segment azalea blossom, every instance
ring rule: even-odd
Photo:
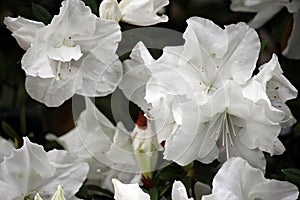
[[[263,172],[261,170],[251,167],[244,159],[237,157],[236,158],[232,158],[225,162],[214,178],[213,181],[213,187],[211,195],[203,196],[201,200],[218,200],[222,199],[224,200],[231,199],[237,200],[244,199],[242,200],[250,199],[248,200],[263,199],[265,200],[270,199],[278,199],[293,200],[297,199],[299,194],[298,190],[296,186],[286,181],[282,181],[265,179]]]
[[[78,191],[86,177],[88,170],[88,164],[77,159],[76,157],[72,156],[67,152],[63,150],[54,150],[47,152],[45,152],[42,146],[30,142],[28,138],[24,137],[24,145],[19,149],[13,150],[10,156],[4,158],[0,165],[0,199],[10,199],[15,200],[27,197],[33,197],[38,191],[42,199],[43,198],[50,198],[56,191],[59,184],[64,188],[64,195],[66,199],[74,198],[75,193]]]
[[[120,122],[116,127],[101,113],[89,98],[85,98],[85,104],[86,108],[81,112],[79,118],[77,119],[75,128],[63,135],[55,139],[66,149],[72,154],[76,155],[83,160],[89,163],[90,169],[87,177],[87,181],[92,184],[100,184],[104,188],[112,191],[113,187],[112,188],[111,178],[117,178],[124,182],[137,182],[140,177],[140,171],[132,147],[130,139],[130,134]],[[119,145],[123,148],[127,148],[131,151],[123,152],[125,151],[119,151]],[[115,149],[117,150],[117,154],[113,154]],[[128,146],[126,147],[122,146],[123,144]],[[112,150],[111,154],[108,153]]]
[[[121,37],[120,27],[116,22],[109,20],[97,18],[91,11],[89,7],[79,0],[67,0],[62,2],[62,6],[58,15],[54,16],[50,24],[46,25],[19,17],[17,18],[6,17],[4,22],[17,40],[21,47],[27,50],[21,61],[22,67],[27,76],[25,85],[27,91],[31,97],[49,106],[58,106],[75,94],[79,94],[89,96],[104,96],[112,92],[115,88],[121,77],[122,73],[121,64],[115,52]]]
[[[278,138],[281,128],[280,124],[285,113],[265,104],[257,104],[249,98],[244,95],[244,85],[249,81],[256,66],[260,45],[257,33],[244,23],[232,24],[222,29],[209,20],[193,17],[187,20],[188,26],[184,34],[185,45],[176,47],[166,47],[163,54],[150,69],[152,75],[147,84],[145,98],[149,104],[167,95],[172,95],[180,99],[176,106],[172,106],[172,110],[175,121],[179,126],[173,134],[166,141],[164,155],[166,159],[174,161],[181,165],[186,165],[196,159],[205,163],[209,163],[216,159],[223,161],[231,157],[240,156],[249,161],[252,166],[264,169],[266,162],[262,150],[272,154],[281,154],[285,150]],[[266,93],[262,86],[260,92]],[[149,113],[155,118],[155,113]]]
[[[267,63],[263,65],[259,68],[260,72],[256,75],[244,86],[244,90],[243,92],[246,97],[253,100],[255,102],[260,104],[262,100],[269,105],[270,109],[278,109],[284,113],[284,117],[280,123],[282,128],[288,128],[292,126],[296,121],[291,112],[288,106],[285,104],[287,100],[293,99],[297,97],[298,91],[289,81],[284,75],[277,57],[274,53],[272,59]],[[272,114],[269,114],[269,118],[273,117]]]
[[[290,36],[288,41],[287,46],[283,51],[283,55],[289,58],[296,59],[300,59],[300,55],[298,49],[299,44],[300,46],[300,40],[298,36],[300,32],[299,28],[300,28],[300,0],[277,0],[273,1],[265,0],[256,1],[246,0],[233,0],[230,7],[232,11],[246,12],[257,13],[253,19],[249,23],[249,25],[255,28],[259,28],[279,12],[282,8],[286,7],[288,11],[293,14],[293,29]]]
[[[121,21],[131,24],[141,26],[147,26],[156,24],[162,22],[168,22],[168,18],[165,14],[161,15],[156,14],[167,5],[169,4],[169,0],[146,0],[142,1],[136,0],[121,0],[118,4],[118,0],[105,0],[101,2],[99,9],[100,17],[106,19],[114,20],[118,22]]]

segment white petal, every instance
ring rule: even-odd
[[[34,99],[47,105],[51,107],[56,106],[56,107],[60,105],[66,100],[73,96],[78,86],[82,85],[80,81],[75,79],[76,73],[77,71],[75,67],[70,73],[65,65],[61,70],[60,81],[53,78],[43,78],[37,77],[27,76],[26,80],[25,85],[26,90],[30,96]]]
[[[44,36],[45,38],[52,37],[51,34],[58,36],[64,36],[62,37],[70,36],[66,34],[79,35],[93,35],[95,28],[95,22],[97,17],[92,13],[90,7],[86,6],[83,1],[77,0],[67,0],[62,2],[62,6],[60,7],[60,11],[58,15],[54,16],[49,26],[47,26],[48,30],[47,34]]]
[[[122,16],[122,14],[118,3],[117,0],[103,0],[100,5],[99,10],[99,14],[101,18],[105,19],[114,20],[118,22],[121,20]]]
[[[252,189],[254,187],[259,183],[265,180],[262,172],[258,169],[252,168],[244,159],[237,157],[236,158],[232,158],[225,162],[214,178],[213,181],[213,188],[212,195],[208,195],[207,197],[203,197],[202,199],[218,199],[214,197],[220,197],[222,196],[224,200],[235,199],[235,200],[242,199],[248,199],[248,194]]]
[[[293,200],[298,198],[299,193],[298,188],[294,185],[286,181],[270,180],[266,180],[266,181],[256,185],[249,194],[248,197],[250,199],[257,199],[255,198],[267,200],[273,200],[275,196],[277,198],[275,199],[288,200]]]
[[[123,127],[122,123],[118,123],[116,131],[113,139],[113,143],[107,153],[107,155],[113,162],[135,166],[139,169],[138,164],[136,159],[135,154],[133,151],[132,141],[131,138],[131,134]]]
[[[196,48],[200,48],[201,47],[206,50],[207,55],[211,56],[215,56],[219,58],[223,56],[227,50],[227,43],[226,32],[217,25],[215,24],[211,21],[203,18],[197,17],[192,17],[187,20],[188,26],[183,36],[187,43],[188,42],[193,42],[193,44]],[[210,34],[213,33],[215,34]],[[192,53],[194,52],[189,52]],[[194,63],[197,64],[199,63]]]
[[[290,37],[289,36],[287,47],[284,49],[283,54],[285,56],[288,58],[295,59],[300,59],[300,54],[298,49],[300,44],[299,33],[300,35],[300,12],[296,12],[298,13],[294,13],[293,18],[293,28]]]
[[[255,69],[260,49],[260,41],[258,35],[255,30],[251,28],[244,23],[240,22],[240,23],[234,25],[230,25],[225,27],[225,31],[227,32],[228,38],[228,48],[224,56],[217,61],[218,66],[220,66],[219,72],[222,76],[220,77],[223,78],[229,73],[229,77],[231,77],[240,84],[244,84],[252,75],[254,69]]]
[[[173,183],[172,190],[172,200],[193,200],[193,198],[188,198],[185,186],[180,181],[176,181]]]
[[[230,6],[231,10],[235,11],[248,12],[255,12],[257,13],[255,17],[250,21],[249,25],[255,28],[258,28],[262,26],[284,7],[285,6],[278,1],[273,1],[263,0],[259,1],[239,0],[232,0],[232,2]]]
[[[212,190],[210,186],[199,181],[197,181],[194,186],[196,200],[200,200],[202,197],[202,196],[206,195],[211,194]]]
[[[254,18],[249,22],[249,25],[254,28],[258,28],[262,26],[274,16],[283,8],[283,5],[279,5],[275,3],[274,4],[272,3],[259,10],[258,11]]]
[[[230,158],[235,157],[240,157],[248,161],[249,164],[253,167],[261,169],[263,171],[265,171],[266,165],[266,160],[262,151],[258,149],[250,149],[242,143],[241,142],[239,138],[239,137],[235,138],[234,137],[233,144],[235,145],[229,147],[229,154]],[[226,153],[225,149],[221,149],[219,159],[219,161],[224,162],[226,161]]]
[[[45,191],[45,193],[39,195],[43,196],[41,197],[45,197],[50,194],[53,195],[57,190],[57,188],[60,184],[64,189],[64,195],[67,200],[74,196],[81,186],[85,180],[89,170],[89,167],[87,163],[70,154],[69,152],[62,150],[52,150],[47,153],[49,158],[50,163],[55,166],[56,170],[54,175],[46,180],[43,185],[38,188],[39,191]]]
[[[21,48],[25,49],[26,50],[30,47],[33,40],[39,30],[45,26],[42,22],[38,22],[31,20],[29,20],[19,16],[18,18],[6,17],[4,19],[4,23],[8,29],[12,32],[13,38],[14,36]]]
[[[54,70],[55,68],[51,66],[55,63],[52,63],[48,56],[47,50],[47,46],[45,44],[41,44],[37,45],[38,44],[33,44],[26,52],[22,58],[21,62],[22,68],[25,71],[26,75],[32,76],[33,77],[50,78],[54,78],[56,73]]]
[[[72,60],[72,59],[76,61],[80,59],[80,58],[83,54],[81,52],[80,47],[81,46],[77,45],[73,47],[70,47],[63,45],[61,47],[55,48],[50,48],[48,51],[48,57],[54,60],[65,62],[68,62]]]
[[[124,74],[120,83],[119,87],[127,98],[136,104],[145,112],[147,112],[147,108],[149,108],[149,106],[145,99],[144,99],[146,91],[146,84],[150,77],[150,72],[146,65],[149,64],[154,63],[154,60],[142,42],[139,42],[133,49],[130,55],[131,59],[126,60],[123,62],[124,68]]]
[[[79,37],[76,41],[77,44],[80,45],[82,53],[84,54],[79,61],[73,65],[79,67],[78,78],[82,79],[81,87],[77,88],[76,93],[85,96],[89,96],[93,97],[98,96],[103,96],[107,95],[111,93],[116,89],[117,85],[120,81],[123,74],[122,67],[121,63],[116,53],[116,50],[121,39],[121,33],[120,28],[117,22],[98,18],[96,21],[96,29],[94,33],[93,37],[85,36]]]
[[[124,184],[120,182],[120,181],[116,179],[112,179],[113,185],[114,185],[115,193],[114,199],[117,200],[150,200],[150,196],[141,189],[138,184]]]
[[[5,139],[1,137],[0,138],[0,164],[3,161],[4,157],[8,157],[13,152],[14,148],[14,147],[10,142]]]
[[[165,6],[169,4],[169,0],[146,0],[142,1],[136,0],[122,0],[119,5],[123,16],[121,20],[122,21],[130,24],[142,26],[147,26],[156,24],[161,22],[165,22],[168,21],[168,17],[165,15],[159,16],[158,17],[157,12]]]
[[[20,149],[14,150],[10,157],[5,157],[3,161],[0,164],[0,199],[13,199],[21,196],[33,191],[42,184],[43,184],[45,180],[53,176],[55,172],[55,166],[50,163],[47,154],[44,150],[42,146],[35,144],[31,143],[28,138],[24,138],[24,145]]]

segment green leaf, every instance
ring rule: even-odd
[[[75,195],[76,197],[80,198],[87,199],[88,195],[88,188],[84,185],[82,185],[82,186],[79,190]]]
[[[266,40],[262,40],[261,43],[261,47],[260,51],[262,52],[266,47],[267,45],[267,41]]]
[[[20,127],[22,135],[25,136],[27,132],[26,121],[26,109],[24,105],[21,109],[20,118]]]
[[[32,9],[33,15],[37,20],[41,21],[46,24],[49,24],[50,23],[52,19],[52,15],[51,14],[47,9],[40,5],[33,3],[32,4]]]
[[[168,184],[164,186],[160,191],[160,196],[162,196],[171,188],[172,184]]]
[[[158,200],[159,196],[159,192],[157,188],[155,187],[154,187],[149,190],[149,194],[151,198],[151,200]]]
[[[287,180],[292,182],[296,184],[298,186],[300,186],[300,170],[298,169],[292,168],[288,168],[290,169],[285,169],[281,170],[285,176]]]
[[[99,7],[96,0],[83,0],[86,5],[90,7],[92,12],[96,15],[98,16],[99,15],[99,11],[98,7]]]
[[[299,137],[300,135],[300,123],[297,123],[295,127],[294,128],[294,137]]]
[[[14,140],[18,139],[19,137],[19,136],[16,131],[15,131],[13,127],[11,127],[8,123],[3,120],[2,123],[2,127],[6,135],[10,138]]]
[[[87,188],[90,192],[90,190],[98,192],[104,195],[112,198],[113,196],[113,194],[109,191],[98,186],[94,185],[86,185]]]

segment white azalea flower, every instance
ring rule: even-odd
[[[172,95],[179,99],[178,103],[171,107],[175,121],[179,126],[166,142],[164,155],[166,159],[174,161],[181,165],[186,165],[196,159],[205,163],[209,163],[216,159],[223,161],[231,157],[240,156],[248,160],[253,166],[264,169],[266,163],[262,150],[273,154],[281,154],[285,149],[277,137],[281,129],[280,123],[285,114],[277,109],[271,109],[265,105],[256,105],[254,101],[245,97],[242,86],[249,81],[256,66],[260,45],[259,39],[255,31],[244,23],[239,23],[235,25],[230,25],[222,29],[209,20],[193,17],[188,20],[188,27],[184,34],[186,42],[183,46],[165,48],[162,56],[150,69],[151,77],[147,83],[145,100],[149,103],[168,95]],[[260,92],[265,93],[265,89],[261,88]],[[155,113],[151,113],[154,119],[156,117]]]
[[[251,28],[244,23],[234,24],[227,26],[223,29],[218,26],[211,21],[200,17],[193,17],[187,20],[188,25],[186,30],[183,35],[185,42],[184,46],[174,47],[166,47],[161,58],[158,59],[157,67],[150,68],[153,80],[160,78],[159,82],[179,95],[185,95],[189,97],[199,96],[200,103],[205,102],[206,97],[211,95],[230,80],[234,80],[240,84],[246,83],[250,78],[256,66],[260,48],[260,42],[257,33]],[[158,98],[159,94],[148,87],[147,92],[150,90],[149,95],[145,97],[147,101],[153,101],[154,97]],[[173,84],[173,79],[177,79],[177,84]],[[194,91],[187,94],[191,89]]]
[[[112,92],[115,88],[121,77],[122,73],[121,65],[115,52],[121,37],[120,27],[116,22],[98,18],[92,13],[89,7],[85,6],[83,2],[79,0],[67,0],[62,2],[62,6],[59,15],[55,16],[49,25],[45,26],[37,22],[36,23],[22,18],[13,19],[8,17],[4,20],[7,26],[13,33],[17,39],[21,38],[23,48],[30,46],[27,50],[21,61],[22,67],[26,73],[26,89],[32,98],[44,103],[49,106],[58,106],[75,93],[88,96],[103,96]],[[26,30],[31,29],[31,31]]]
[[[230,6],[233,11],[257,13],[253,19],[249,23],[249,25],[255,28],[259,28],[279,12],[282,8],[287,7],[288,11],[293,14],[293,29],[290,36],[287,46],[284,50],[283,53],[286,57],[294,59],[300,59],[300,55],[298,49],[300,44],[300,40],[298,36],[300,32],[300,2],[299,0],[273,0],[275,1],[265,0],[256,1],[248,0],[232,0],[231,6]]]
[[[296,88],[283,76],[283,72],[278,61],[277,57],[274,53],[272,59],[267,63],[263,65],[259,68],[260,72],[250,80],[245,87],[243,95],[257,103],[261,100],[265,101],[268,105],[273,107],[272,109],[276,109],[280,110],[284,113],[284,117],[280,123],[283,128],[288,128],[292,126],[296,121],[287,105],[284,103],[288,100],[296,98],[298,92]],[[273,118],[272,114],[269,114],[269,118]]]
[[[214,178],[213,181],[213,187],[212,194],[202,197],[202,200],[241,200],[239,199],[248,200],[253,200],[257,199],[270,200],[276,199],[287,200],[296,200],[299,194],[297,187],[289,182],[283,181],[265,179],[262,171],[254,168],[249,165],[246,161],[241,158],[237,157],[238,158],[232,158],[225,162]]]
[[[114,199],[117,200],[150,200],[150,196],[141,189],[138,184],[124,184],[118,180],[116,179],[112,179],[113,184],[114,186],[115,194]]]
[[[156,14],[165,6],[169,4],[169,0],[146,0],[142,1],[136,0],[121,0],[119,4],[116,0],[105,0],[101,2],[99,9],[100,16],[101,18],[114,20],[118,22],[121,21],[131,24],[141,26],[147,26],[156,24],[162,22],[168,21],[168,17],[165,15],[160,16]]]
[[[100,185],[104,188],[112,191],[111,178],[117,178],[125,182],[135,181],[141,175],[133,173],[139,171],[138,165],[131,148],[131,153],[125,152],[122,157],[118,154],[113,156],[107,153],[114,147],[122,144],[131,144],[121,139],[128,139],[127,136],[131,134],[124,128],[122,124],[119,124],[115,127],[97,108],[89,98],[85,98],[86,109],[82,111],[76,123],[76,127],[72,130],[57,139],[63,146],[66,149],[71,153],[88,162],[90,166],[90,170],[87,178],[89,183]],[[121,138],[119,143],[119,138]]]
[[[64,194],[67,199],[72,198],[79,189],[85,179],[88,172],[88,167],[87,163],[81,162],[75,157],[71,156],[68,152],[61,150],[54,150],[47,152],[45,152],[42,146],[30,142],[28,138],[24,138],[24,145],[19,149],[13,150],[11,155],[8,157],[4,157],[4,160],[0,164],[0,199],[9,199],[16,200],[21,198],[30,197],[39,192],[42,198],[48,198],[54,194],[58,185],[62,185],[65,189]]]

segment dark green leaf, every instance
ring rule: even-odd
[[[21,109],[20,118],[20,126],[22,135],[25,136],[27,132],[26,121],[26,109],[24,105]]]
[[[96,15],[98,16],[99,14],[98,5],[96,1],[97,0],[83,0],[86,5],[90,7],[92,12]]]
[[[46,24],[49,24],[51,22],[52,18],[52,17],[51,13],[42,6],[34,3],[32,3],[32,11],[35,18],[40,21]]]
[[[11,127],[8,123],[3,120],[2,123],[2,127],[6,135],[10,138],[14,140],[19,138],[18,134],[17,133],[13,128],[14,127]]]
[[[160,196],[162,196],[171,188],[172,184],[168,184],[163,187],[162,188],[160,191]]]
[[[299,186],[300,186],[300,170],[298,169],[292,168],[288,168],[290,169],[285,169],[281,170],[286,177],[287,180],[292,182]]]
[[[94,185],[88,185],[86,186],[89,191],[92,191],[90,190],[98,192],[104,195],[112,198],[113,196],[113,194],[109,191],[98,186]]]
[[[151,200],[158,200],[159,196],[159,192],[157,188],[155,187],[154,187],[149,190],[149,194],[151,198]]]
[[[294,137],[299,137],[300,135],[300,123],[296,123],[298,124],[294,127]]]
[[[88,195],[88,189],[84,184],[75,195],[76,195],[76,197],[84,199],[87,199]]]

